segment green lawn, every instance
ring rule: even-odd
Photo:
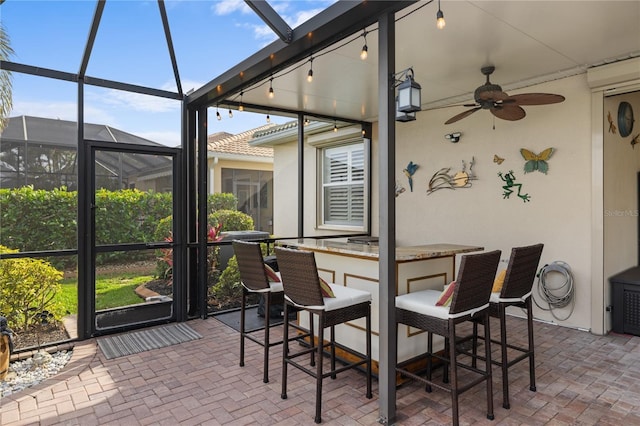
[[[113,273],[97,276],[96,283],[96,302],[95,309],[100,310],[143,302],[143,299],[137,296],[134,291],[136,287],[153,279],[153,275],[141,275],[133,273]],[[64,306],[64,310],[72,314],[77,314],[77,278],[70,278],[62,281],[62,290],[57,296],[57,301]]]

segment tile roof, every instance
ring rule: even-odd
[[[224,132],[218,132],[208,136],[208,152],[251,156],[264,157],[273,157],[273,148],[260,146],[250,146],[249,143],[253,138],[256,133],[262,132],[276,125],[274,124],[269,124],[234,135]]]

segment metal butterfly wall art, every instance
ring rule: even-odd
[[[544,174],[547,174],[549,167],[547,162],[555,150],[552,148],[548,148],[543,151],[539,154],[536,154],[524,148],[520,150],[521,154],[526,161],[524,166],[524,170],[525,174],[534,171],[538,171]]]

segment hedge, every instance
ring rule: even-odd
[[[77,192],[63,188],[51,190],[36,190],[29,186],[14,189],[0,188],[0,244],[21,252],[34,251],[72,249],[77,248]],[[96,236],[96,244],[108,244],[157,241],[154,235],[161,220],[172,214],[172,197],[170,193],[143,192],[136,189],[126,189],[117,191],[100,190],[96,192],[96,207],[94,211],[97,225]],[[233,194],[210,194],[208,198],[209,213],[219,210],[236,210],[237,200]],[[237,216],[234,212],[222,214],[226,218],[230,218],[228,225],[240,224],[241,229],[253,229],[253,222]],[[99,264],[115,259],[119,256],[125,256],[130,260],[131,254],[117,253],[98,259]]]

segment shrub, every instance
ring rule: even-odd
[[[237,198],[231,193],[216,193],[208,195],[207,212],[211,213],[218,210],[237,210]]]
[[[39,324],[44,313],[52,314],[55,320],[61,320],[63,313],[61,307],[55,303],[54,297],[61,289],[62,273],[50,265],[50,263],[39,259],[26,258],[0,260],[0,311],[7,319],[10,324],[18,330],[26,330],[31,326]],[[18,250],[12,250],[0,245],[0,253],[14,253]]]
[[[226,268],[220,276],[218,282],[209,289],[209,295],[215,302],[218,307],[229,307],[235,302],[239,302],[242,295],[242,286],[240,282],[240,276],[237,263],[236,256],[232,256],[229,260]]]
[[[237,231],[254,230],[254,225],[252,217],[239,211],[233,210],[218,210],[208,215],[208,223],[222,224],[221,232],[230,231]]]

